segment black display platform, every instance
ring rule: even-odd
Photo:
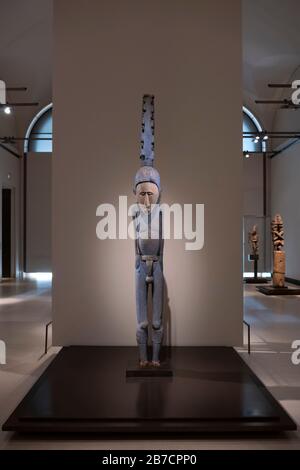
[[[168,359],[172,364],[174,374],[172,378],[167,377],[155,378],[150,377],[126,379],[125,372],[128,363],[136,359],[137,347],[96,347],[70,346],[62,349],[3,426],[3,431],[36,432],[98,432],[106,434],[111,433],[147,433],[158,432],[179,434],[190,433],[271,432],[296,429],[296,425],[280,405],[272,396],[232,347],[178,347],[165,350]]]
[[[256,289],[260,292],[266,295],[300,295],[300,289],[298,288],[282,287],[264,286],[260,286]]]
[[[163,361],[159,367],[149,365],[145,367],[141,367],[137,364],[137,360],[127,367],[126,372],[126,377],[169,377],[173,376],[173,372],[171,367],[169,363],[165,363]]]
[[[267,283],[271,280],[270,279],[258,277],[259,278],[244,278],[244,282],[248,284],[269,284]]]

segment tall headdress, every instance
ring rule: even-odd
[[[151,182],[157,185],[157,186],[160,191],[160,176],[157,170],[153,167],[154,157],[154,132],[155,128],[154,119],[154,95],[144,95],[143,98],[142,119],[141,134],[141,148],[140,152],[141,168],[137,172],[135,176],[134,187],[134,193],[137,185],[143,182]]]

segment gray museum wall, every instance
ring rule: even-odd
[[[26,272],[52,272],[51,251],[51,164],[52,154],[39,152],[36,153],[30,152],[26,155],[27,161],[27,182],[26,186],[27,190],[26,199]]]
[[[300,173],[300,161],[299,159],[300,147],[298,142],[291,146],[290,145],[294,139],[277,139],[273,144],[273,148],[282,152],[271,159],[271,212],[273,216],[277,213],[281,214],[283,218],[285,237],[286,265],[286,275],[293,279],[300,280],[300,248],[299,244],[300,234],[300,213],[299,209],[300,191],[299,177]],[[300,131],[300,122],[298,112],[279,108],[275,111],[273,131],[291,131],[296,132]],[[286,78],[290,83],[294,80],[299,79],[299,75],[300,65],[294,71],[292,75]],[[277,99],[284,98],[291,98],[291,91],[283,89]]]
[[[259,235],[259,251],[258,272],[270,272],[271,268],[271,246],[270,223],[270,201],[271,197],[270,184],[270,172],[271,162],[267,157],[266,162],[266,183],[264,188],[264,158],[262,153],[257,154],[253,154],[248,158],[243,158],[243,199],[244,203],[243,208],[244,232],[244,272],[253,272],[253,261],[247,260],[251,250],[248,240],[248,234],[252,229],[253,225],[256,223]],[[266,197],[266,209],[264,206],[264,197]],[[264,209],[267,211],[264,215]]]
[[[22,252],[21,239],[21,160],[16,157],[3,148],[0,147],[0,182],[1,186],[0,195],[0,279],[2,276],[2,188],[12,189],[11,214],[11,227],[12,231],[11,244],[11,261],[12,275],[19,277],[21,273],[22,266],[21,265]],[[3,111],[0,115],[0,126],[2,135],[14,135],[16,131],[15,117],[13,113],[7,116]],[[18,154],[19,150],[14,146],[8,145],[6,146]]]
[[[21,254],[20,231],[20,216],[21,212],[20,201],[20,177],[21,169],[20,160],[15,157],[0,147],[0,182],[1,186],[0,197],[0,279],[2,276],[2,188],[12,189],[11,214],[11,226],[12,230],[11,249],[11,259],[12,275],[19,277],[20,273]]]
[[[260,217],[264,215],[263,202],[263,193],[264,189],[263,180],[263,154],[252,154],[250,158],[243,158],[243,181],[244,199],[243,212],[244,216],[255,216]]]
[[[260,240],[261,242],[263,235],[263,194],[264,190],[263,181],[263,156],[260,154],[252,154],[250,158],[243,158],[243,235],[243,247],[244,253],[243,268],[244,272],[253,272],[253,261],[249,261],[248,257],[251,250],[248,240],[248,233],[251,231],[254,224],[258,225]],[[260,242],[260,257],[258,267],[259,271],[264,271],[264,261],[263,244]]]
[[[300,280],[300,248],[299,244],[300,236],[300,212],[299,208],[300,194],[300,186],[299,182],[300,174],[300,159],[299,157],[300,149],[299,142],[284,151],[271,160],[271,185],[272,191],[271,195],[272,207],[272,214],[280,213],[283,219],[285,235],[286,267],[286,275],[291,278]]]
[[[156,165],[161,174],[164,203],[205,203],[205,245],[201,251],[185,251],[184,240],[166,240],[164,264],[166,284],[165,318],[167,343],[174,345],[239,345],[242,341],[242,157],[241,40],[240,1],[157,0],[150,2],[138,0],[90,0],[88,9],[82,0],[55,0],[54,6],[54,146],[52,175],[53,241],[53,331],[55,344],[135,345],[134,244],[132,240],[97,240],[96,235],[96,207],[102,203],[118,204],[118,195],[128,195],[130,204],[134,202],[132,191],[133,177],[139,166],[139,140],[142,97],[145,92],[155,94],[156,142]]]

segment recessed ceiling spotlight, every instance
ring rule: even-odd
[[[266,134],[263,138],[263,140],[268,140],[269,136],[267,135]]]
[[[7,114],[11,114],[11,108],[8,106],[7,105],[4,109],[4,112]]]

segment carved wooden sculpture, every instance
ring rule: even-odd
[[[282,217],[278,214],[276,214],[272,221],[271,227],[272,231],[273,251],[273,287],[284,287],[285,283],[285,252],[283,251],[284,243],[284,237],[283,224]]]
[[[259,242],[259,236],[257,231],[257,227],[258,226],[254,225],[251,232],[248,233],[248,240],[251,250],[251,254],[255,256],[259,255],[258,254]]]
[[[135,215],[136,243],[136,261],[135,265],[136,279],[136,298],[137,330],[136,335],[139,348],[139,359],[141,367],[151,366],[160,367],[160,351],[163,334],[162,314],[163,310],[163,252],[162,219],[159,203],[160,191],[160,177],[158,171],[153,167],[154,153],[154,97],[146,94],[143,98],[142,131],[141,136],[141,167],[136,174],[134,184],[134,191],[139,209]],[[149,362],[147,349],[148,339],[148,317],[151,318],[152,334],[152,358]],[[152,315],[148,315],[148,298],[151,292],[152,299]]]
[[[282,217],[278,214],[276,214],[272,221],[271,226],[273,246],[273,281],[272,286],[266,286],[258,287],[258,290],[264,294],[269,295],[300,295],[300,289],[292,288],[285,285],[285,252],[283,251],[284,245],[284,234]]]

